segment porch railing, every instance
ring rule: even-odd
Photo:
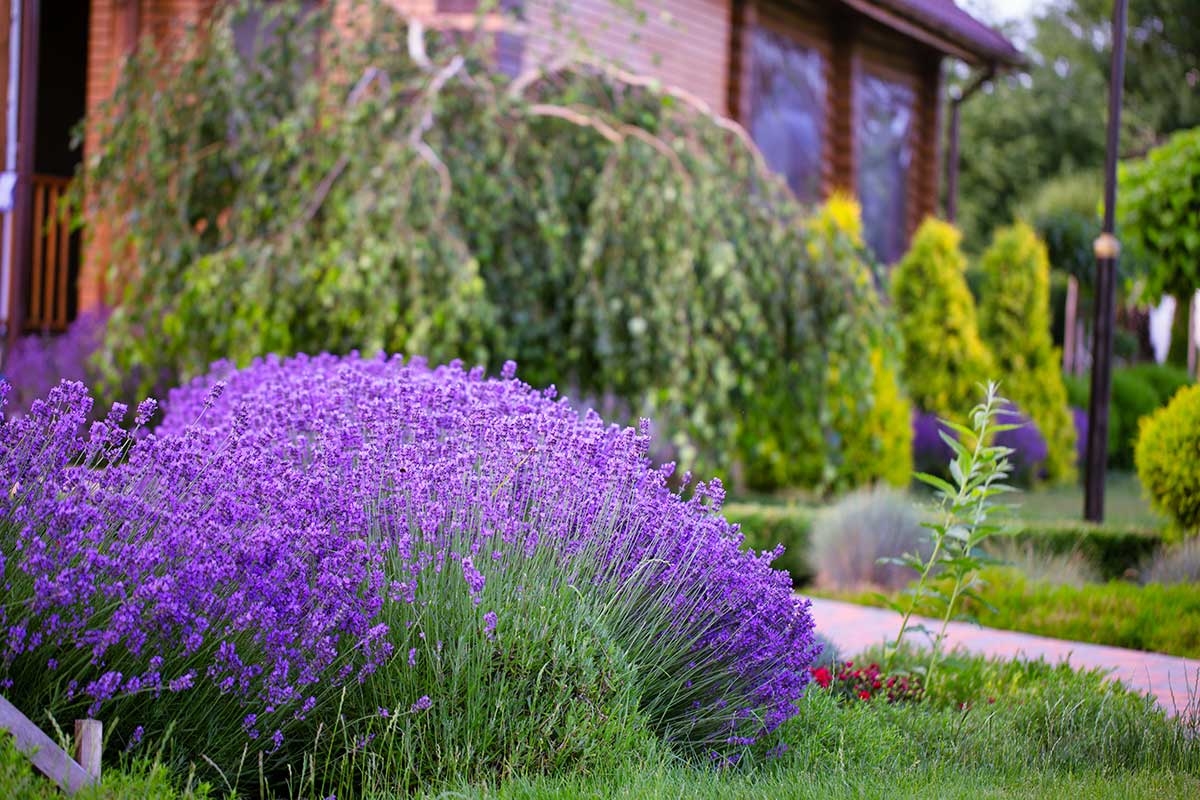
[[[70,179],[64,177],[34,174],[33,179],[33,217],[32,260],[29,279],[29,300],[26,329],[42,331],[63,331],[68,325],[69,278],[71,271],[74,242],[69,221],[60,217],[59,210]]]

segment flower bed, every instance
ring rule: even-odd
[[[123,430],[124,406],[80,434],[92,402],[82,384],[63,383],[26,416],[0,425],[0,514],[7,596],[1,617],[4,690],[32,714],[98,714],[113,722],[112,743],[132,748],[172,731],[174,747],[189,761],[203,755],[224,768],[258,761],[271,781],[298,774],[320,792],[371,779],[394,785],[450,775],[477,777],[578,768],[635,748],[651,733],[682,754],[733,760],[795,714],[816,648],[806,605],[793,597],[788,573],[769,569],[771,555],[740,551],[741,536],[720,516],[721,484],[697,484],[689,501],[666,488],[673,469],[648,467],[646,432],[610,426],[516,380],[511,362],[498,380],[455,364],[430,369],[418,360],[319,357],[259,361],[242,372],[217,364],[212,375],[171,393],[162,426],[144,436],[154,403],[139,405],[133,431]]]

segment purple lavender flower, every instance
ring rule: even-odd
[[[463,574],[472,595],[479,595],[483,590],[486,581],[485,578],[474,565],[473,560],[469,557],[463,557],[461,563]]]
[[[147,425],[157,411],[157,401],[152,398],[147,398],[140,403],[137,408],[135,418],[135,426],[142,427]]]
[[[144,736],[144,726],[138,725],[131,733],[127,741],[125,748],[126,753],[130,752],[140,744]]]
[[[494,639],[494,635],[498,622],[498,614],[492,610],[484,614],[484,632],[486,637],[490,640]]]
[[[426,695],[419,698],[410,708],[410,713],[415,713],[427,710],[433,706],[432,701],[429,696]]]

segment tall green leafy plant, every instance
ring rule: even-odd
[[[1049,298],[1050,269],[1046,248],[1032,228],[1023,222],[996,231],[991,244],[980,260],[983,282],[979,309],[980,331],[995,357],[996,366],[1004,377],[1010,399],[1034,422],[1047,442],[1047,456],[1044,466],[1047,479],[1053,482],[1068,481],[1074,476],[1075,433],[1060,365],[1061,359],[1051,340]]]
[[[106,221],[115,237],[112,284],[124,287],[99,360],[110,378],[137,375],[145,388],[200,374],[217,358],[243,364],[265,352],[388,350],[490,365],[514,358],[531,383],[555,385],[614,419],[651,416],[661,424],[657,456],[712,472],[739,461],[743,481],[766,488],[786,484],[850,486],[878,477],[869,459],[847,456],[846,397],[865,402],[877,380],[873,349],[893,350],[862,248],[818,231],[739,126],[646,79],[594,61],[566,61],[512,78],[493,71],[485,32],[454,41],[414,28],[385,3],[367,0],[334,31],[328,9],[302,15],[296,3],[245,2],[222,5],[197,36],[166,53],[146,44],[130,61],[111,100],[90,119],[102,144],[86,166],[82,191],[90,218]],[[248,12],[267,15],[251,58],[236,45]]]
[[[983,400],[970,413],[971,427],[946,420],[942,423],[958,437],[944,431],[940,434],[955,455],[949,463],[950,482],[922,472],[915,476],[935,490],[939,508],[939,518],[925,525],[929,529],[932,546],[925,558],[912,552],[892,561],[914,568],[919,576],[902,601],[888,603],[902,615],[901,626],[893,643],[888,646],[885,673],[889,671],[907,633],[920,632],[928,634],[932,644],[925,670],[926,684],[932,684],[936,669],[942,658],[949,623],[956,615],[965,599],[983,602],[976,589],[982,585],[978,574],[988,560],[980,548],[988,538],[1000,530],[993,518],[1005,508],[996,498],[1012,489],[1004,482],[1011,471],[1010,448],[989,443],[996,433],[1016,429],[1017,425],[997,423],[997,418],[1007,402],[999,393],[996,383],[987,383]],[[938,631],[932,631],[911,622],[918,608],[940,608]],[[949,584],[948,591],[933,588],[934,577],[941,584]]]

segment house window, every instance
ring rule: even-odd
[[[804,201],[815,201],[821,197],[821,184],[825,91],[821,54],[816,50],[769,30],[757,28],[751,33],[751,92],[750,133],[771,168],[783,175],[798,198]]]
[[[880,260],[891,264],[902,256],[906,245],[907,221],[907,195],[913,161],[912,133],[915,113],[915,92],[909,85],[864,72],[858,85],[856,95],[856,137],[858,169],[857,189],[862,208],[865,239]]]

